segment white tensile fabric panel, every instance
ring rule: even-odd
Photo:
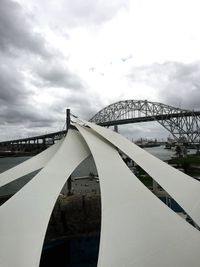
[[[148,174],[166,190],[179,204],[190,216],[200,227],[200,182],[181,172],[165,163],[139,147],[128,140],[119,134],[108,129],[106,129],[95,124],[82,120],[85,125],[87,125],[113,144],[145,170]]]
[[[41,252],[46,231],[50,216],[57,198],[61,190],[67,179],[74,170],[90,153],[85,142],[78,132],[73,130],[69,130],[68,133],[59,149],[46,166],[27,184],[10,199],[0,207],[0,266],[5,267],[38,267],[39,265]]]
[[[102,210],[102,217],[101,234],[98,267],[120,267],[124,266],[129,267],[167,267],[171,266],[176,267],[199,267],[200,257],[199,249],[200,243],[200,233],[194,228],[172,211],[147,189],[134,175],[125,164],[122,160],[116,148],[102,138],[95,134],[92,130],[84,128],[81,126],[76,126],[86,141],[90,149],[95,161],[99,176],[101,190]]]
[[[9,183],[19,178],[32,172],[40,169],[44,167],[59,148],[62,143],[63,140],[59,140],[58,142],[42,152],[37,155],[10,169],[0,174],[0,187]]]

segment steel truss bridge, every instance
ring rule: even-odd
[[[191,143],[200,143],[200,111],[195,111],[177,108],[164,104],[156,102],[152,102],[145,100],[125,100],[117,102],[106,107],[100,111],[94,116],[90,120],[90,121],[100,125],[109,127],[110,126],[141,122],[156,121],[161,124],[164,128],[168,130],[177,141],[181,141]],[[43,144],[45,148],[45,144],[53,144],[55,140],[60,139],[64,134],[65,136],[66,131],[61,131],[57,132],[43,135],[25,138],[1,142],[0,143],[1,148],[11,146],[19,147],[28,146],[35,146],[39,144]]]
[[[152,102],[145,100],[126,100],[117,102],[106,107],[97,113],[90,121],[103,126],[109,126],[126,124],[130,123],[134,123],[152,121],[156,121],[161,124],[164,128],[168,130],[176,140],[192,143],[199,143],[200,139],[200,111],[195,111],[183,109],[178,108],[157,102]]]

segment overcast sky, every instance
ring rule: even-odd
[[[107,105],[120,100],[127,99],[156,101],[184,108],[200,109],[200,33],[199,29],[200,21],[199,11],[200,7],[200,0],[70,0],[0,0],[0,140],[23,137],[61,130],[64,125],[66,108],[71,108],[73,113],[85,119],[89,119],[98,111]],[[121,127],[121,131],[129,136],[136,138],[142,136],[154,137],[159,136],[169,136],[167,132],[155,123],[147,123],[142,125],[138,124],[130,127]]]

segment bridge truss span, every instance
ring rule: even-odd
[[[157,102],[152,102],[145,100],[124,100],[112,104],[99,111],[96,115],[92,117],[90,121],[103,126],[108,126],[140,122],[155,121],[159,123],[172,134],[175,139],[191,143],[199,143],[200,139],[200,111],[195,111],[184,109],[182,109]]]

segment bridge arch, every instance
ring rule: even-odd
[[[190,143],[199,143],[200,139],[200,111],[194,111],[186,109],[183,109],[157,102],[153,102],[145,100],[124,100],[112,104],[104,108],[91,118],[90,121],[103,126],[108,126],[124,124],[142,122],[152,121],[156,121],[160,124],[171,133],[176,140],[181,140],[186,141]]]

